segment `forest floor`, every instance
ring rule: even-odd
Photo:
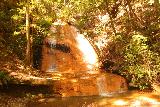
[[[20,60],[18,56],[14,54],[12,50],[4,45],[2,44],[0,44],[0,85],[1,85],[5,83],[9,82],[14,79],[15,80],[17,80],[17,82],[23,81],[27,81],[29,78],[30,77],[41,77],[41,72],[38,70],[31,67],[25,65],[24,61]]]

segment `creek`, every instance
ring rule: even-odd
[[[147,91],[146,92],[142,91],[135,90],[129,91],[124,93],[105,96],[85,96],[65,97],[57,97],[51,96],[51,93],[46,86],[21,86],[23,85],[19,86],[12,85],[5,89],[1,89],[0,92],[0,107],[160,107],[160,96],[157,94]]]

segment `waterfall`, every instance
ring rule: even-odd
[[[78,44],[77,44],[79,49],[83,54],[83,60],[88,64],[86,64],[88,69],[91,69],[87,71],[89,72],[88,73],[92,74],[96,73],[94,69],[98,67],[99,66],[98,63],[98,56],[96,52],[90,43],[84,36],[85,35],[81,34],[78,33],[76,37],[76,40]]]
[[[51,26],[51,33],[48,34],[43,41],[42,52],[41,71],[48,76],[49,76],[54,80],[51,84],[53,83],[54,88],[55,92],[62,96],[62,97],[69,96],[87,96],[92,95],[109,96],[113,96],[114,91],[115,92],[119,92],[119,90],[123,90],[121,91],[127,90],[127,85],[124,79],[120,78],[120,77],[113,74],[109,74],[103,73],[101,71],[99,62],[98,58],[99,58],[95,50],[95,49],[90,42],[85,36],[86,35],[81,34],[75,26],[70,25],[62,23],[55,23],[57,24]],[[115,81],[110,81],[113,79]]]
[[[62,23],[57,23],[51,26],[50,31],[51,33],[48,34],[44,40],[43,44],[42,53],[42,58],[41,71],[46,72],[50,72],[48,71],[55,72],[53,71],[68,72],[79,72],[84,71],[84,73],[95,74],[99,73],[98,68],[99,67],[98,56],[96,52],[93,47],[85,36],[78,31],[75,26],[70,25]]]
[[[79,34],[78,34],[76,38],[76,39],[78,43],[78,47],[84,55],[83,58],[84,56],[85,61],[86,61],[91,65],[95,66],[98,62],[98,58],[97,54],[92,46],[89,42],[84,36],[85,35]]]
[[[97,83],[98,91],[100,96],[110,96],[109,92],[106,91],[106,86],[107,88],[106,80],[107,82],[105,75],[101,75],[101,76],[97,78]]]

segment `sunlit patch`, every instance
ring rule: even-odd
[[[107,14],[105,15],[100,15],[98,16],[99,20],[103,23],[105,23],[109,21],[109,15]]]
[[[66,80],[66,78],[65,77],[61,77],[60,80]]]
[[[139,99],[153,103],[158,101],[156,100],[148,97],[142,96],[140,96]]]
[[[137,100],[133,102],[132,105],[133,106],[140,106],[141,105],[141,101]]]
[[[80,49],[84,56],[83,55],[84,62],[85,60],[88,64],[87,68],[88,67],[91,68],[96,65],[97,65],[98,61],[98,57],[94,49],[87,39],[83,36],[85,35],[79,34],[78,35],[76,38],[78,42],[78,48]]]
[[[142,4],[140,3],[136,3],[134,6],[135,8],[142,7]]]
[[[57,21],[52,24],[54,25],[66,25],[66,23],[62,21],[60,19],[58,20]]]
[[[139,96],[135,97],[135,98],[131,105],[134,106],[139,106],[148,105],[146,106],[153,105],[160,105],[160,102],[159,102],[155,99],[144,96]]]
[[[87,68],[92,69],[94,67],[91,65],[87,65]]]
[[[117,16],[120,17],[124,15],[125,13],[125,9],[124,11],[123,7],[118,7],[120,8]]]
[[[113,105],[121,105],[119,106],[127,105],[129,103],[123,100],[117,100],[113,102]]]
[[[113,96],[113,94],[106,92],[102,92],[104,93],[99,93],[99,95],[105,97],[109,97]]]
[[[149,5],[150,4],[153,4],[154,2],[154,0],[148,0]]]
[[[111,42],[111,38],[110,40],[108,36],[106,33],[102,33],[104,34],[102,35],[101,36],[96,38],[96,43],[95,41],[96,46],[100,49],[103,48],[108,45],[109,42]]]
[[[53,78],[52,76],[53,80],[60,80],[60,77],[58,77],[54,76]]]
[[[160,104],[160,102],[159,102],[155,99],[143,96],[141,96],[137,98],[143,102],[147,102],[151,104]]]
[[[57,76],[62,76],[62,74],[58,73],[53,74]]]
[[[78,82],[78,80],[76,79],[71,79],[71,82]]]
[[[84,76],[80,77],[80,79],[89,79],[91,77],[87,76]]]

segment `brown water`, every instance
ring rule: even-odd
[[[117,94],[116,94],[112,96],[96,96],[76,97],[67,97],[65,98],[50,96],[52,93],[47,90],[49,88],[45,87],[34,87],[22,86],[20,87],[10,87],[7,89],[0,90],[0,107],[160,107],[160,95],[153,93],[149,92],[133,91],[129,91],[125,93]]]
[[[148,93],[144,93],[135,91],[131,91],[129,92],[113,96],[104,97],[98,96],[82,97],[78,97],[60,98],[52,98],[40,99],[35,102],[31,102],[27,105],[30,107],[160,107],[160,96],[154,94]]]

